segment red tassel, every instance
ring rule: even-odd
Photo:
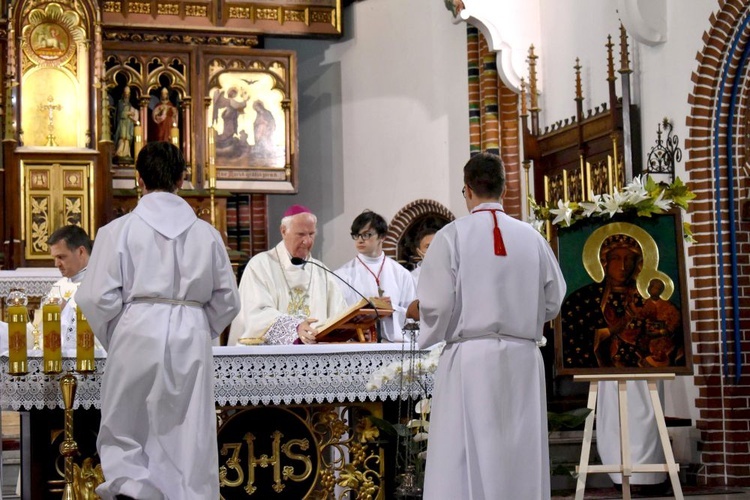
[[[495,255],[500,256],[507,256],[507,254],[505,246],[502,235],[500,231],[499,227],[496,226],[493,231],[494,237],[494,251]]]

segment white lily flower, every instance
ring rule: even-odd
[[[422,460],[426,460],[427,452],[425,451],[418,453],[417,457]]]
[[[611,195],[607,194],[603,195],[602,200],[601,206],[604,213],[608,213],[610,218],[614,216],[616,212],[617,213],[622,213],[622,208],[620,205],[620,198],[619,194],[615,189],[615,194]]]
[[[563,200],[558,200],[558,209],[550,209],[550,213],[555,214],[556,216],[551,223],[555,224],[564,221],[566,226],[570,226],[570,222],[573,212],[569,206],[569,202],[563,202]]]
[[[653,205],[664,211],[668,211],[673,203],[668,199],[664,199],[664,195],[665,191],[661,190],[657,198],[653,201]]]
[[[582,217],[589,217],[598,211],[599,207],[598,203],[594,202],[579,202],[579,206],[583,209]]]

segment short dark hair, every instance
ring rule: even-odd
[[[481,198],[490,198],[494,199],[502,196],[505,186],[505,171],[503,163],[500,157],[491,153],[483,152],[485,153],[478,153],[469,160],[464,167],[464,183]]]
[[[160,141],[147,143],[138,155],[136,162],[136,168],[146,187],[149,191],[160,190],[171,192],[175,192],[186,168],[185,160],[179,148],[168,142]]]
[[[415,242],[415,248],[418,248],[424,238],[428,236],[436,234],[439,231],[436,227],[428,226],[421,229],[417,234]]]
[[[82,246],[90,256],[92,249],[92,242],[86,231],[79,226],[75,225],[67,225],[59,228],[51,234],[47,240],[47,244],[51,246],[59,242],[64,241],[68,249],[73,251]]]
[[[379,237],[384,236],[388,230],[388,224],[382,216],[369,210],[365,210],[355,218],[351,226],[351,234],[354,235],[359,234],[361,230],[369,224],[370,228],[376,231]]]

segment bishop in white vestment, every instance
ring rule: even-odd
[[[565,284],[555,256],[546,240],[529,225],[506,215],[500,202],[504,189],[504,169],[498,156],[485,153],[474,156],[464,168],[466,204],[471,214],[447,225],[436,235],[425,258],[418,288],[420,323],[419,345],[424,348],[446,341],[437,369],[429,432],[424,493],[425,500],[537,500],[550,498],[550,485],[544,368],[537,342],[542,341],[543,325],[558,314],[565,292]]]
[[[275,247],[251,258],[244,271],[240,283],[241,311],[231,326],[228,345],[245,344],[271,344],[314,343],[317,332],[315,326],[346,309],[346,303],[335,277],[325,270],[324,264],[310,256],[315,239],[317,219],[305,206],[295,205],[286,210],[281,226],[282,241]],[[290,260],[295,257],[312,263],[294,265]]]
[[[141,151],[136,164],[145,194],[132,212],[99,229],[86,277],[75,295],[94,332],[108,352],[101,388],[101,422],[97,445],[106,482],[97,488],[97,493],[105,500],[124,495],[137,499],[162,500],[219,499],[219,477],[214,394],[214,370],[211,340],[222,332],[240,309],[236,281],[222,237],[211,225],[199,219],[188,203],[174,193],[180,184],[185,165],[182,155],[171,143],[152,142]]]

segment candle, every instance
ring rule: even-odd
[[[179,147],[179,129],[176,122],[173,122],[172,126],[170,130],[170,137],[172,144],[176,146],[177,147]]]
[[[61,332],[61,323],[60,319],[61,307],[61,299],[51,296],[43,306],[42,310],[43,318],[43,369],[44,373],[58,373],[62,371]]]
[[[78,306],[76,309],[76,324],[77,328],[76,343],[76,371],[83,373],[89,373],[95,371],[94,350],[94,335],[85,316]]]
[[[216,152],[214,131],[214,127],[208,127],[208,163],[209,187],[216,187],[216,168],[215,164],[216,160]]]
[[[10,293],[8,297],[7,319],[8,327],[9,363],[8,373],[12,375],[23,375],[28,372],[27,363],[27,349],[26,326],[28,319],[28,312],[26,307],[27,301],[25,294],[17,290]]]
[[[134,127],[134,158],[138,159],[137,158],[143,146],[142,139],[142,127],[139,120],[137,121]]]

